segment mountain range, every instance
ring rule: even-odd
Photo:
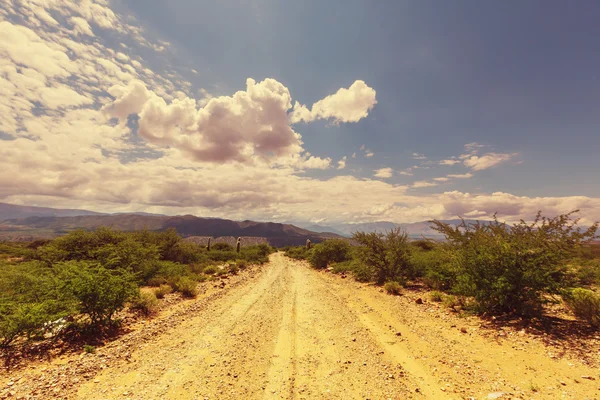
[[[225,237],[229,236],[238,237],[245,237],[264,238],[271,244],[275,246],[294,245],[305,244],[307,239],[316,243],[328,238],[341,237],[337,234],[314,232],[289,224],[249,221],[237,221],[215,218],[203,218],[190,215],[172,216],[142,213],[124,214],[105,214],[82,210],[69,210],[22,206],[0,203],[0,240],[31,240],[37,238],[49,238],[64,234],[75,229],[95,229],[105,225],[117,230],[128,231],[146,229],[153,231],[158,231],[175,228],[179,234],[185,237],[198,236]]]
[[[118,230],[136,230],[145,229],[159,231],[174,227],[180,235],[187,237],[199,236],[224,237],[253,237],[266,238],[272,245],[304,244],[308,238],[315,243],[328,238],[349,237],[356,231],[373,232],[385,232],[395,228],[402,228],[413,238],[427,237],[432,238],[442,238],[439,233],[431,228],[431,223],[427,221],[400,224],[387,221],[360,223],[336,224],[328,226],[311,223],[294,222],[288,223],[258,222],[248,220],[238,221],[216,218],[204,218],[191,215],[172,216],[144,213],[118,213],[114,214],[102,213],[87,210],[46,208],[0,203],[0,240],[29,240],[42,237],[54,237],[76,229],[95,229],[102,226],[108,226]],[[445,220],[444,222],[455,225],[461,220]]]

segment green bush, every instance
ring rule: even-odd
[[[309,261],[314,268],[326,268],[331,263],[343,262],[349,260],[351,256],[350,253],[350,245],[347,241],[339,239],[330,239],[314,246],[311,250]]]
[[[154,289],[154,293],[155,297],[159,299],[163,299],[167,294],[171,293],[173,289],[170,285],[162,284],[160,286]]]
[[[127,271],[119,270],[120,271],[109,270],[102,267],[93,267],[84,262],[68,262],[59,266],[66,291],[71,294],[76,301],[79,311],[89,317],[93,327],[110,324],[115,313],[123,308],[127,302],[139,295],[139,291],[136,281],[135,275]]]
[[[132,301],[131,306],[132,309],[137,310],[141,312],[147,316],[156,313],[158,310],[158,300],[155,292],[142,291],[139,296]]]
[[[234,250],[233,246],[232,246],[227,243],[222,242],[218,242],[211,245],[211,251],[223,251],[230,252],[234,251]]]
[[[183,297],[190,298],[194,298],[198,296],[197,282],[187,277],[183,277],[178,280],[175,284],[174,290],[181,293]]]
[[[94,346],[90,345],[84,345],[83,349],[85,353],[91,354],[95,354],[96,352],[96,348]]]
[[[479,310],[489,312],[516,312],[521,314],[537,307],[544,303],[546,294],[559,294],[569,282],[566,278],[568,270],[568,263],[579,247],[595,238],[597,223],[583,231],[576,229],[577,220],[572,220],[571,213],[552,218],[544,218],[539,213],[532,224],[522,221],[511,226],[500,222],[496,219],[488,224],[468,224],[464,222],[456,228],[440,221],[433,221],[434,228],[445,235],[453,254],[451,258],[456,274],[456,281],[452,289],[456,294],[473,297]]]
[[[600,296],[593,291],[581,288],[576,288],[566,294],[564,298],[566,304],[578,318],[584,319],[594,327],[600,327]]]
[[[395,295],[401,295],[402,293],[403,286],[399,283],[394,281],[389,281],[384,284],[384,289],[388,294]]]
[[[443,293],[442,293],[438,291],[434,291],[430,293],[430,297],[431,301],[436,302],[441,302],[443,299]]]
[[[376,282],[380,285],[389,280],[402,280],[414,278],[415,274],[412,270],[410,262],[410,257],[411,247],[409,246],[408,235],[399,228],[389,231],[386,235],[374,232],[369,233],[361,232],[357,232],[353,234],[353,239],[362,245],[362,250],[356,252],[359,261],[369,268],[370,268]]]
[[[217,273],[218,269],[216,266],[211,265],[211,266],[206,267],[203,272],[205,274],[209,275],[213,275]]]
[[[414,275],[423,277],[425,283],[430,287],[437,290],[448,290],[456,283],[456,271],[452,261],[452,251],[448,251],[444,245],[438,244],[428,250],[422,250],[418,248],[411,253],[410,261]]]
[[[239,272],[239,268],[236,263],[232,263],[228,265],[228,272],[233,275],[235,275]]]
[[[308,250],[305,246],[293,246],[286,249],[284,254],[288,257],[298,260],[307,260],[309,257],[312,251],[312,249]]]

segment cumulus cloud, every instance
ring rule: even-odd
[[[115,95],[115,101],[105,107],[105,111],[111,116],[122,119],[131,113],[139,114],[139,134],[150,142],[160,145],[176,147],[199,161],[216,162],[225,162],[229,161],[250,162],[254,155],[267,158],[297,154],[302,151],[300,136],[289,125],[287,112],[291,107],[291,97],[288,89],[275,79],[266,79],[259,83],[250,78],[246,81],[246,90],[237,92],[231,96],[212,97],[205,106],[198,109],[195,100],[190,98],[175,99],[169,104],[162,98],[146,88],[142,82],[133,81],[126,87],[111,87],[111,94]]]
[[[338,164],[337,169],[340,170],[345,168],[346,166],[347,157],[345,156],[340,160],[339,159]]]
[[[413,159],[418,160],[425,160],[428,158],[422,154],[417,153],[413,153],[412,155]]]
[[[393,172],[392,168],[382,168],[374,171],[374,176],[380,178],[388,178],[392,177],[393,173]]]
[[[365,157],[369,158],[375,155],[374,154],[372,151],[368,150],[366,150],[365,153]]]
[[[376,91],[361,80],[356,80],[348,89],[344,88],[340,88],[337,92],[322,99],[313,104],[311,110],[306,106],[296,102],[290,117],[292,123],[302,122],[300,121],[309,122],[320,119],[333,119],[335,123],[348,122],[357,122],[367,117],[369,112],[376,104]]]

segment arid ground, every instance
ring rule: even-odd
[[[570,343],[525,329],[490,324],[475,316],[461,316],[430,300],[424,293],[408,291],[402,296],[387,295],[377,287],[309,268],[307,264],[286,258],[282,253],[275,253],[268,264],[231,278],[223,286],[211,284],[197,299],[177,303],[150,320],[135,323],[131,331],[93,353],[70,354],[45,362],[39,362],[0,375],[0,398],[139,399],[356,399],[600,399],[600,372],[598,368],[598,337],[587,337],[580,349],[576,341]]]

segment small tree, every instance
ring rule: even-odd
[[[125,306],[126,302],[138,296],[139,291],[134,274],[126,270],[109,270],[102,267],[91,266],[85,262],[69,262],[59,266],[65,283],[64,290],[76,300],[79,311],[89,316],[92,326],[99,326],[111,323],[114,314]]]
[[[464,221],[455,227],[440,221],[432,221],[434,229],[444,234],[455,253],[454,259],[457,276],[457,280],[453,289],[456,293],[473,297],[481,310],[493,312],[514,311],[521,313],[529,306],[538,306],[543,302],[545,294],[558,294],[569,283],[564,279],[567,268],[567,262],[577,249],[594,238],[598,227],[597,223],[585,230],[575,229],[578,221],[571,218],[575,211],[552,218],[545,218],[539,212],[533,222],[529,224],[522,220],[512,226],[498,221],[496,217],[491,223],[468,224]]]
[[[410,265],[410,248],[407,233],[400,228],[396,228],[391,230],[385,234],[374,232],[367,233],[363,232],[358,232],[354,233],[352,238],[365,247],[356,253],[358,258],[362,263],[373,271],[377,284],[383,284],[387,281],[391,281],[402,280],[413,277],[413,272]]]
[[[313,247],[309,257],[309,261],[314,268],[326,268],[328,264],[336,262],[342,262],[350,259],[350,246],[348,242],[340,239],[330,239],[318,244]]]

